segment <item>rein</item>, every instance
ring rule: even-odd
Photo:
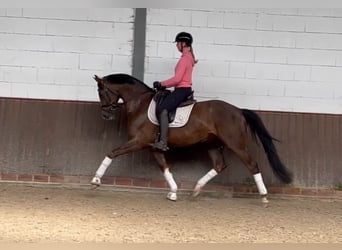
[[[112,102],[110,104],[106,105],[101,105],[101,109],[105,111],[114,111],[120,108],[120,104]],[[107,99],[110,100],[111,100],[111,98],[110,94],[117,96],[118,96],[117,93],[116,93],[106,86],[104,86],[104,92],[106,96]]]
[[[105,102],[110,104],[103,104],[100,106],[102,111],[112,113],[112,112],[122,108],[123,104],[123,103],[117,103],[117,101],[121,98],[122,98],[121,94],[114,90],[113,90],[110,88],[105,84],[104,83],[102,89],[99,89],[102,93],[103,98],[107,101]],[[139,94],[140,96],[144,95],[148,93],[151,94],[155,94],[156,92],[155,90],[149,87],[145,84],[137,80],[137,82],[142,83],[147,89],[143,91]],[[124,100],[124,104],[125,102],[126,104],[128,100]],[[113,99],[116,99],[116,102],[113,102]],[[115,97],[117,98],[113,98],[113,96]]]

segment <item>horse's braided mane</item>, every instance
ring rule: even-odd
[[[140,80],[130,75],[122,73],[117,73],[119,74],[113,74],[105,76],[104,79],[106,79],[109,83],[114,84],[133,84],[138,83],[143,85],[150,90],[153,91],[153,89]]]

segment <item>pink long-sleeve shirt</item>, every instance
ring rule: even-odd
[[[176,87],[174,88],[191,87],[192,85],[192,73],[195,62],[191,52],[186,50],[187,51],[184,51],[176,66],[175,67],[175,75],[171,78],[161,82],[161,85],[167,87]]]

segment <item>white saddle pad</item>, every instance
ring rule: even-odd
[[[193,104],[182,107],[178,107],[176,111],[175,118],[173,122],[171,123],[169,123],[169,127],[180,127],[184,126],[187,122],[189,118],[191,112],[194,105],[194,102]],[[152,98],[152,102],[151,100],[148,110],[148,117],[151,122],[156,125],[159,125],[159,123],[156,117],[155,112],[156,107],[156,103]]]

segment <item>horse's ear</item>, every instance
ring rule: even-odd
[[[101,89],[103,88],[103,81],[101,80],[104,80],[96,75],[94,75],[93,79],[94,77],[94,79],[98,84],[98,88]]]
[[[96,75],[94,75],[93,79],[94,77],[94,81],[95,80],[99,83],[103,82],[102,81],[102,78],[101,78]]]

